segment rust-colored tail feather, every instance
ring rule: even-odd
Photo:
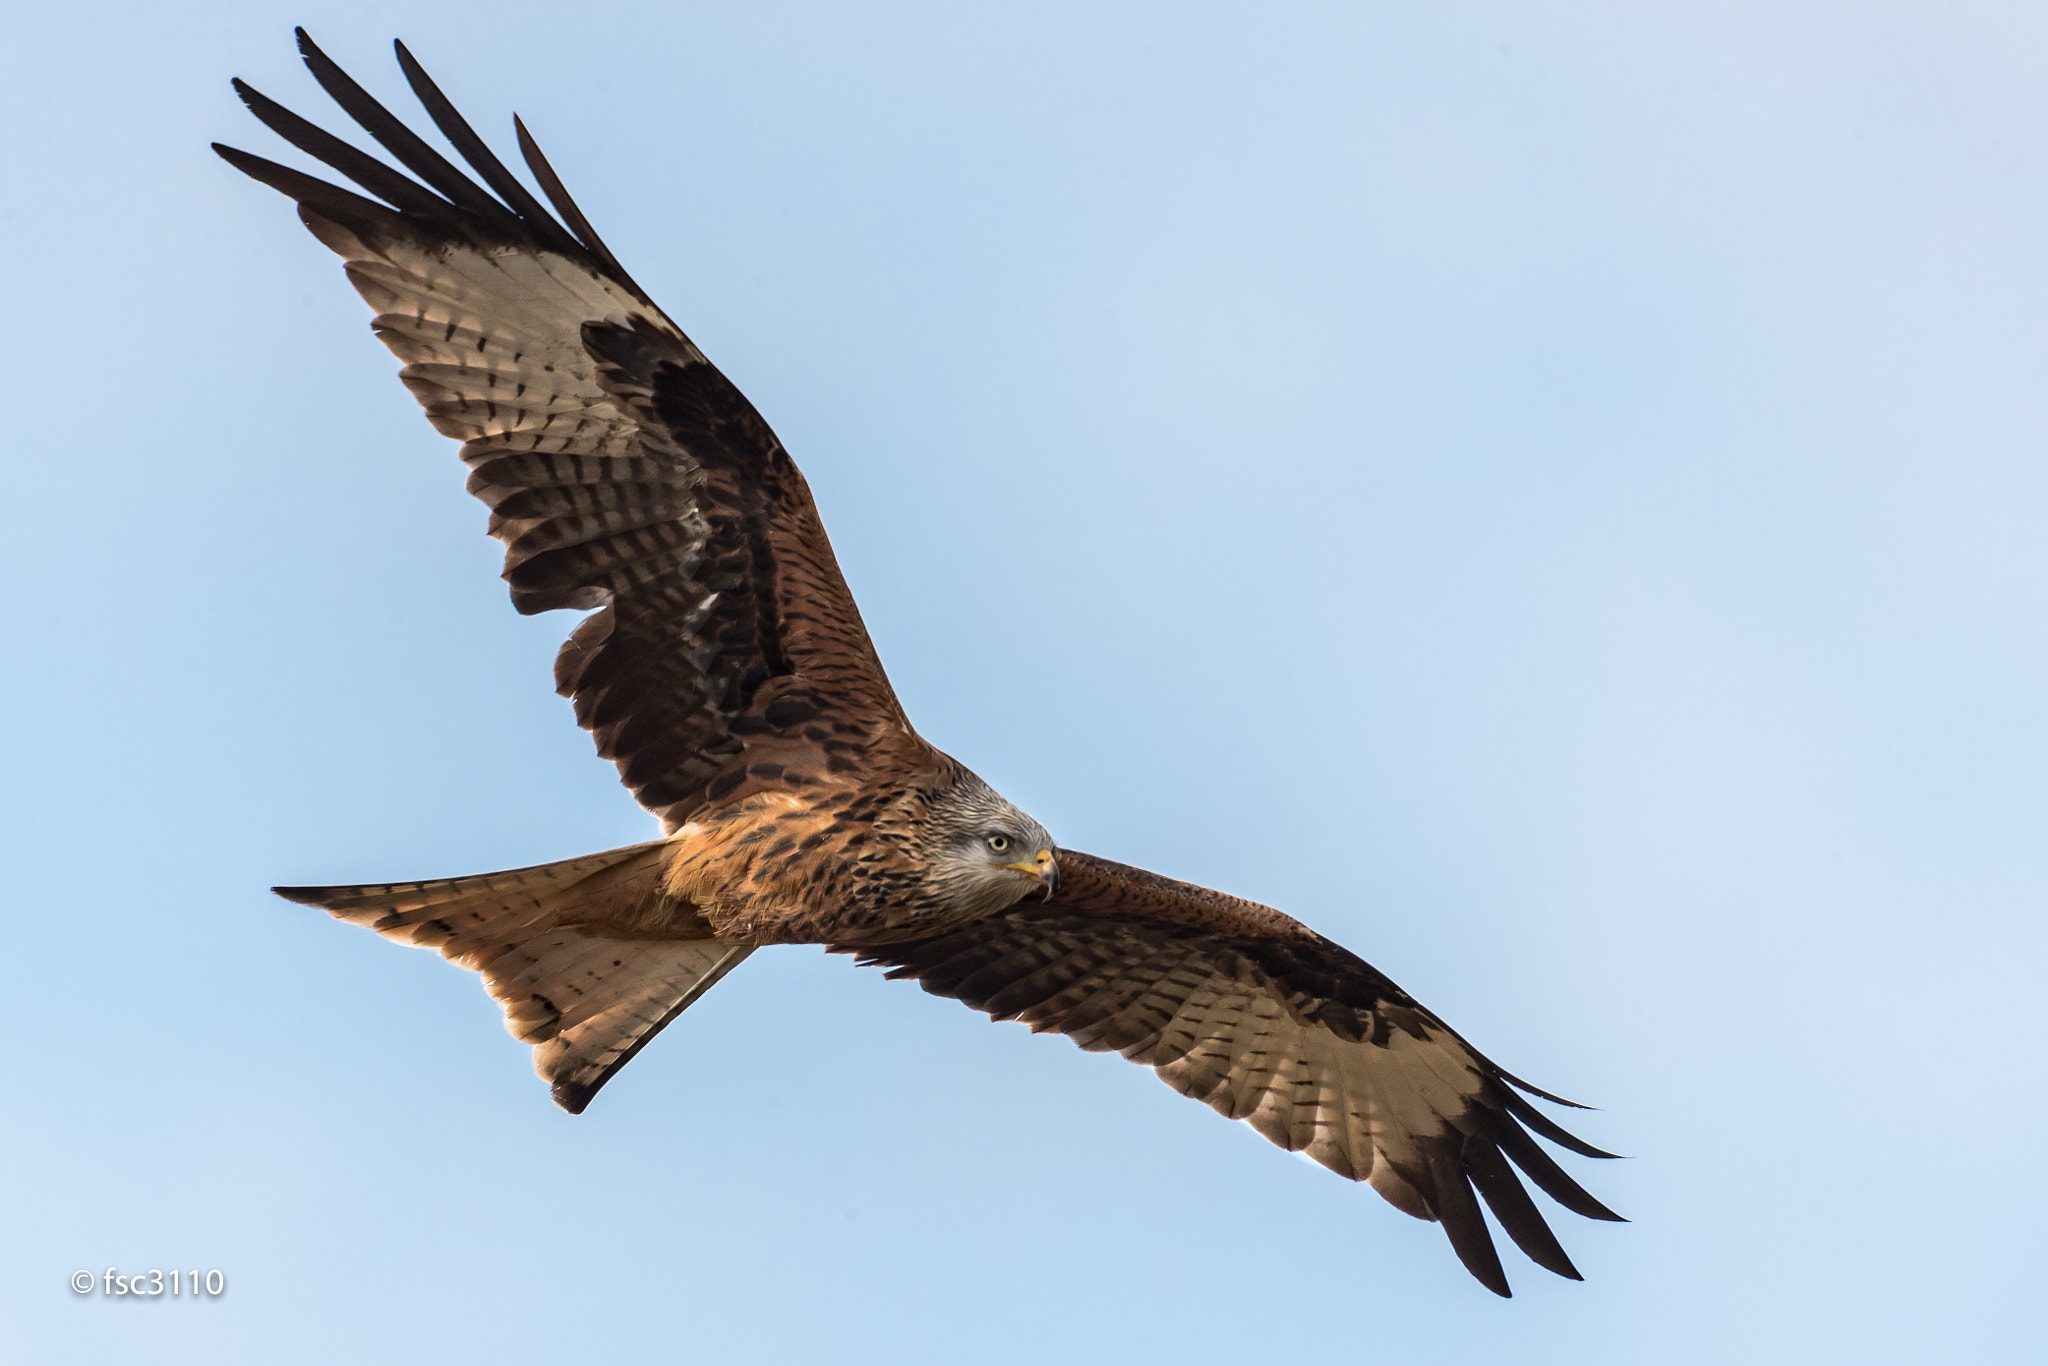
[[[661,918],[661,938],[636,934],[634,927],[664,895],[660,885],[666,841],[656,841],[533,867],[433,881],[351,886],[272,888],[281,897],[316,907],[403,944],[437,950],[450,960],[482,975],[486,988],[504,1009],[507,1029],[534,1046],[534,1066],[564,1109],[580,1114],[598,1090],[662,1029],[751,952],[749,947],[720,940],[685,906]]]

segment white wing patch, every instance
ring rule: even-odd
[[[1400,1208],[1427,1218],[1425,1204],[1387,1167],[1390,1159],[1412,1168],[1428,1161],[1417,1141],[1442,1135],[1480,1092],[1484,1078],[1458,1039],[1425,1028],[1422,1040],[1395,1029],[1383,1044],[1345,1041],[1320,1025],[1303,1025],[1268,991],[1215,976],[1194,989],[1158,1035],[1123,1050],[1125,1057],[1152,1065],[1166,1085],[1246,1123],[1280,1147],[1301,1152],[1350,1179],[1369,1180]],[[1398,1186],[1391,1193],[1380,1184],[1382,1172]]]
[[[702,358],[667,318],[593,270],[554,253],[508,248],[422,247],[400,241],[372,248],[352,232],[309,211],[304,217],[317,237],[345,260],[349,279],[375,313],[374,331],[405,365],[400,376],[438,432],[464,442],[464,459],[507,450],[616,456],[634,450],[642,434],[638,424],[610,402],[596,379],[596,367],[581,344],[582,324],[640,315],[677,338],[693,357]]]

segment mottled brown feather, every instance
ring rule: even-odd
[[[646,300],[576,211],[566,227],[512,180],[407,55],[406,72],[439,124],[507,205],[424,144],[301,35],[303,51],[324,88],[425,186],[237,83],[238,93],[273,131],[387,201],[391,208],[228,148],[231,163],[296,198],[314,235],[344,258],[349,278],[375,312],[374,331],[404,364],[401,377],[438,431],[461,441],[471,491],[492,508],[488,531],[506,545],[505,575],[518,611],[595,610],[562,647],[556,683],[635,796],[673,831],[709,804],[735,802],[764,787],[750,769],[769,758],[785,788],[849,762],[884,780],[930,771],[938,760],[910,728],[865,631],[803,477],[763,418],[666,316]],[[567,200],[551,170],[543,177],[558,205]]]
[[[1509,1157],[1564,1206],[1593,1218],[1616,1219],[1549,1159],[1520,1125],[1517,1083],[1370,965],[1274,909],[1071,850],[1060,851],[1061,890],[1048,901],[1028,900],[1004,914],[919,941],[878,946],[829,945],[979,1010],[1153,1067],[1167,1084],[1351,1179],[1368,1181],[1399,1208],[1443,1223],[1461,1260],[1489,1289],[1509,1293],[1477,1199],[1482,1195],[1518,1245],[1540,1265],[1569,1277],[1578,1275],[1507,1162]],[[1577,1150],[1607,1156],[1572,1138]]]

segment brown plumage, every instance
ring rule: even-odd
[[[1569,1210],[1613,1220],[1530,1136],[1603,1157],[1547,1119],[1523,1094],[1558,1100],[1506,1074],[1356,956],[1273,909],[1057,847],[1043,828],[913,731],[874,653],[802,475],[760,415],[623,271],[516,119],[520,148],[553,213],[522,188],[399,45],[405,76],[481,186],[367,96],[300,32],[301,49],[317,81],[412,177],[300,119],[238,81],[235,89],[264,124],[378,198],[368,198],[232,148],[216,147],[232,165],[297,200],[306,226],[339,256],[435,429],[460,441],[470,490],[488,505],[518,611],[589,610],[557,656],[556,685],[636,798],[662,821],[663,839],[534,868],[432,882],[276,890],[400,942],[434,949],[480,975],[562,1106],[576,1113],[644,1044],[761,944],[820,943],[987,1012],[1152,1066],[1168,1084],[1445,1228],[1461,1261],[1492,1290],[1509,1293],[1478,1199],[1531,1259],[1562,1276],[1578,1276],[1515,1174],[1516,1168]]]

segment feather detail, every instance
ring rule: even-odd
[[[913,780],[939,770],[942,760],[912,732],[863,627],[802,477],[760,415],[623,271],[524,127],[516,126],[523,154],[560,220],[514,177],[401,44],[396,51],[409,84],[469,169],[446,159],[353,81],[301,30],[301,52],[320,87],[398,163],[386,164],[238,81],[235,90],[270,130],[378,198],[372,199],[232,148],[216,148],[235,167],[296,199],[309,230],[344,259],[348,277],[374,312],[374,332],[404,364],[399,376],[437,431],[461,442],[472,490],[494,508],[488,530],[506,545],[505,573],[517,611],[597,610],[564,647],[556,672],[579,717],[639,801],[674,831],[710,805],[741,800],[765,788],[753,771],[767,759],[780,785],[851,768]]]
[[[1365,1181],[1405,1214],[1441,1222],[1461,1262],[1489,1289],[1506,1296],[1510,1289],[1479,1204],[1482,1195],[1514,1242],[1541,1267],[1575,1280],[1579,1275],[1511,1168],[1509,1160],[1569,1210],[1595,1218],[1615,1218],[1565,1174],[1521,1126],[1533,1109],[1506,1075],[1372,967],[1275,910],[1065,849],[1058,854],[1063,885],[1049,902],[1028,901],[989,921],[910,943],[829,945],[998,1017],[1065,1034],[1086,1050],[1117,1049],[1133,1061],[1152,1066],[1164,1083],[1350,1179]],[[1572,1150],[1596,1156],[1601,1153],[1537,1114],[1536,1131]]]
[[[660,1031],[751,952],[747,946],[719,940],[688,904],[669,900],[661,883],[672,845],[660,840],[540,866],[438,881],[334,887],[278,887],[273,891],[410,946],[434,949],[481,976],[514,1037],[534,1046],[534,1067],[564,1108],[579,1114],[596,1091]]]

